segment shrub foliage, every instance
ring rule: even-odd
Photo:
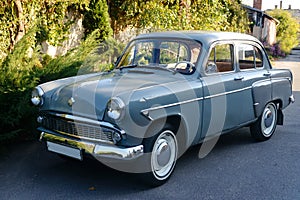
[[[277,9],[278,10],[269,11],[268,14],[277,19],[280,23],[277,28],[277,31],[276,38],[282,52],[286,54],[289,54],[292,48],[298,45],[299,43],[298,39],[297,34],[300,30],[299,24],[296,19],[294,19],[288,11]]]

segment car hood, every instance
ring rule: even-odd
[[[49,90],[49,94],[45,91],[46,96],[45,105],[43,105],[42,109],[83,116],[95,119],[102,120],[103,118],[107,103],[111,97],[119,96],[124,100],[126,105],[135,91],[142,91],[150,87],[151,88],[163,84],[177,82],[176,75],[169,72],[154,72],[142,70],[130,70],[122,73],[117,70],[109,73],[102,73],[91,75],[81,76],[64,79],[64,81],[59,80],[42,85],[43,90]],[[50,90],[50,85],[60,85],[54,89]]]

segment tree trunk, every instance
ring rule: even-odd
[[[14,39],[13,37],[14,33],[11,33],[11,40],[10,51],[12,51],[16,43],[25,35],[25,31],[24,18],[22,4],[22,0],[15,0],[15,6],[17,11],[18,23],[17,33]],[[10,31],[12,31],[11,29]]]

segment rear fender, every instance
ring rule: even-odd
[[[267,103],[271,101],[272,97],[272,89],[271,80],[262,80],[264,81],[259,81],[254,83],[252,86],[252,92],[254,105],[255,115],[257,117],[259,117],[263,111],[264,108]]]

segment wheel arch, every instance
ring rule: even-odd
[[[186,150],[189,147],[188,142],[187,124],[185,118],[180,114],[175,114],[169,116],[156,119],[152,121],[148,128],[144,139],[155,135],[165,129],[171,129],[174,133],[176,136],[178,144],[178,157],[180,157]]]

